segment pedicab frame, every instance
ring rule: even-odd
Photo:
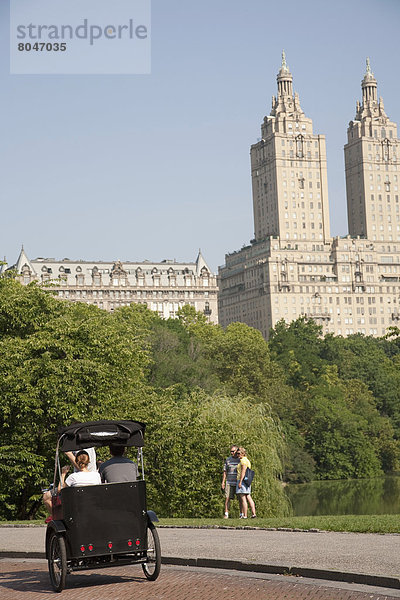
[[[51,584],[55,592],[61,592],[65,587],[67,574],[76,571],[134,564],[141,564],[146,578],[151,581],[157,580],[161,566],[161,551],[158,533],[153,523],[158,520],[155,513],[147,509],[143,454],[145,424],[137,421],[122,420],[118,421],[103,420],[76,424],[60,428],[56,450],[52,499],[52,512],[53,520],[48,523],[46,534],[46,553]],[[98,448],[111,444],[137,448],[141,477],[138,481],[85,486],[65,487],[58,491],[58,483],[61,479],[60,453],[92,447]]]

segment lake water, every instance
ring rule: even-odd
[[[360,514],[364,515],[373,514],[400,514],[400,474],[378,478],[359,480],[318,481],[302,484],[289,484],[285,490],[292,504],[294,515],[299,516]]]

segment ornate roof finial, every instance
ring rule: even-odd
[[[286,62],[286,55],[284,50],[282,50],[282,61],[281,68],[285,70],[288,70],[288,66]]]
[[[371,76],[373,76],[373,74],[371,69],[370,60],[368,56],[366,59],[366,75]]]

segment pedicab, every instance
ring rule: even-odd
[[[78,423],[60,428],[56,451],[52,497],[52,520],[48,523],[46,533],[46,553],[51,584],[55,592],[60,592],[65,588],[67,574],[77,571],[135,564],[141,564],[146,579],[153,581],[157,579],[161,566],[161,551],[158,533],[153,523],[158,520],[155,513],[147,509],[143,454],[145,423],[126,420],[117,421],[103,420],[94,422]],[[109,444],[136,447],[141,474],[141,478],[133,482],[113,483],[59,488],[58,484],[61,479],[60,453],[92,447],[98,448]]]

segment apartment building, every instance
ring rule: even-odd
[[[346,336],[355,333],[377,336],[384,335],[389,326],[398,324],[400,317],[400,221],[398,187],[400,171],[398,167],[399,147],[396,124],[390,121],[385,112],[382,98],[377,98],[377,84],[368,59],[365,76],[362,81],[362,102],[357,101],[355,118],[349,123],[345,157],[349,234],[342,237],[330,237],[326,150],[324,135],[314,133],[312,121],[302,111],[298,94],[293,92],[293,80],[283,52],[281,67],[277,76],[277,95],[273,96],[271,113],[262,120],[260,141],[253,145],[250,150],[253,199],[254,239],[240,250],[226,255],[224,265],[219,268],[219,322],[224,326],[234,321],[240,321],[259,329],[267,339],[270,329],[281,319],[289,322],[303,315],[310,317],[323,326],[323,332]]]

